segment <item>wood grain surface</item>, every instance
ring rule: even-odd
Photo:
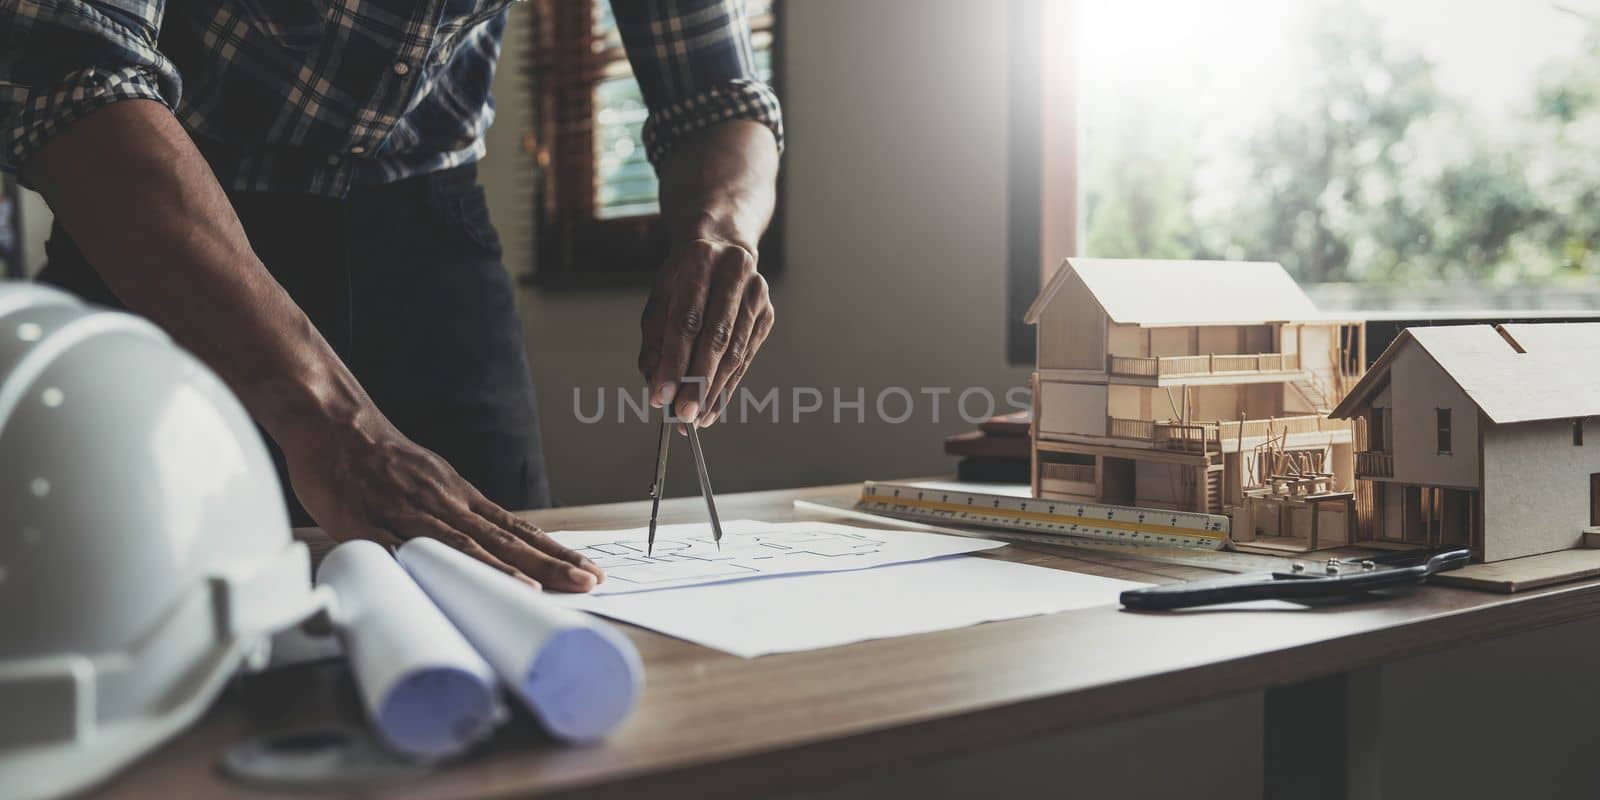
[[[746,660],[624,625],[647,663],[646,690],[636,714],[607,742],[589,747],[561,747],[543,738],[525,718],[507,726],[487,748],[419,779],[343,788],[336,793],[389,798],[507,797],[532,795],[741,797],[826,783],[858,771],[902,766],[984,746],[1070,730],[1237,693],[1284,686],[1453,645],[1592,616],[1600,611],[1600,581],[1586,581],[1507,596],[1432,586],[1395,598],[1316,608],[1139,613],[1108,606],[821,650]],[[295,667],[242,680],[197,725],[102,788],[107,797],[263,796],[223,777],[215,766],[224,749],[246,736],[330,720],[361,724],[350,679],[337,664]],[[1079,572],[1157,583],[1216,574],[1200,568],[1151,563],[1123,555],[1039,545],[1009,545],[988,556]],[[722,518],[792,519],[794,499],[840,502],[859,491],[851,485],[728,495],[717,500]],[[549,530],[637,526],[647,521],[647,502],[535,511],[525,516]],[[699,521],[705,510],[698,496],[664,502],[662,522]],[[315,530],[300,536],[325,547]]]

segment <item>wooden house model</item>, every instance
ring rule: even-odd
[[[1352,425],[1326,416],[1363,372],[1364,329],[1360,321],[1328,318],[1277,263],[1132,260],[1069,258],[1027,311],[1026,320],[1037,327],[1037,369],[1034,379],[1033,489],[1035,497],[1232,515],[1234,540],[1286,539],[1300,550],[1348,542],[1353,525]]]
[[[1591,424],[1600,411],[1600,323],[1447,326],[1405,329],[1331,413],[1334,418],[1359,421],[1354,477],[1371,515],[1362,515],[1358,537],[1363,543],[1470,547],[1478,561],[1496,561],[1581,547],[1600,524],[1600,427]]]

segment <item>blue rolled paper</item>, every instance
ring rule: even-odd
[[[558,606],[543,599],[540,592],[438,541],[420,538],[408,541],[397,551],[400,563],[479,652],[495,672],[551,734],[566,741],[581,742],[602,738],[622,723],[634,708],[643,685],[643,667],[635,646],[614,627],[586,613]]]
[[[332,587],[337,597],[332,616],[367,713],[378,738],[392,750],[415,760],[431,761],[459,754],[489,735],[506,718],[493,671],[390,554],[375,542],[357,540],[343,543],[328,553],[317,571],[317,583]]]

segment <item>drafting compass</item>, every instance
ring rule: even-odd
[[[657,525],[659,507],[663,494],[667,460],[673,425],[672,407],[669,402],[663,409],[664,419],[661,423],[653,484],[650,493],[652,504],[647,545],[647,555],[652,554]],[[719,549],[722,533],[696,425],[691,421],[682,423],[686,430],[701,491],[707,506],[714,539]]]

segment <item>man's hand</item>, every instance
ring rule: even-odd
[[[167,108],[149,100],[118,102],[92,112],[60,134],[26,166],[62,223],[112,290],[129,307],[154,321],[217,372],[286,453],[293,487],[312,517],[336,539],[369,538],[391,544],[420,535],[439,538],[501,569],[557,589],[586,591],[603,577],[599,569],[484,498],[439,457],[408,440],[389,423],[308,318],[257,259],[227,197],[190,139]]]
[[[284,443],[291,483],[304,507],[334,540],[370,539],[393,547],[416,536],[437,539],[535,587],[581,592],[591,590],[605,575],[594,563],[552,540],[545,532],[486,499],[439,456],[409,441],[373,408],[353,425],[337,428],[333,438],[311,438]]]
[[[775,317],[765,280],[756,270],[756,255],[740,246],[706,239],[696,239],[675,248],[662,268],[641,320],[643,339],[638,366],[652,388],[652,404],[659,407],[676,397],[673,416],[703,426],[711,424],[732,395],[772,327]]]
[[[738,119],[708,128],[680,145],[661,169],[661,204],[671,247],[641,318],[642,342],[637,366],[649,384],[652,405],[660,407],[672,402],[674,417],[702,426],[711,425],[729,400],[771,330],[775,317],[765,279],[759,274],[756,244],[771,217],[775,196],[777,146],[769,128],[757,123]]]

